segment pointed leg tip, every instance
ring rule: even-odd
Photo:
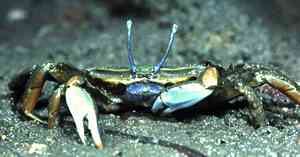
[[[39,122],[39,123],[48,125],[48,122],[41,119],[30,112],[26,110],[24,112],[25,115],[37,122]]]
[[[54,119],[50,118],[49,117],[47,124],[49,129],[55,128],[54,127],[56,124]]]
[[[48,123],[48,129],[52,129],[53,127],[53,125]]]

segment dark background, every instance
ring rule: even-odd
[[[300,2],[296,0],[271,0],[267,1],[255,0],[250,1],[246,0],[149,0],[52,0],[1,0],[0,7],[0,80],[2,94],[0,108],[0,149],[3,156],[17,156],[16,151],[22,156],[95,156],[99,155],[116,156],[181,156],[185,154],[175,149],[155,144],[144,144],[138,140],[116,135],[109,131],[102,136],[106,145],[105,149],[100,151],[93,148],[90,136],[87,136],[90,145],[85,146],[81,144],[73,124],[62,126],[49,130],[44,126],[30,121],[22,121],[16,112],[12,111],[10,103],[5,95],[8,93],[7,84],[12,77],[26,67],[51,61],[61,61],[75,65],[81,68],[106,65],[117,65],[127,66],[126,33],[126,20],[130,18],[135,22],[134,55],[138,64],[156,64],[162,56],[167,43],[170,26],[174,23],[179,24],[179,30],[176,40],[176,47],[168,59],[168,65],[197,64],[204,60],[209,60],[226,65],[240,63],[254,63],[270,65],[283,70],[294,80],[300,80],[299,37]],[[190,120],[178,121],[171,118],[166,120],[151,118],[142,114],[123,118],[118,115],[100,115],[99,122],[103,128],[115,130],[133,135],[152,137],[183,145],[192,148],[209,156],[294,156],[300,152],[299,146],[296,142],[299,132],[296,126],[297,122],[286,118],[272,125],[255,130],[243,117],[244,109],[225,110],[221,115],[217,114],[197,116]],[[6,148],[11,146],[12,150]],[[32,150],[37,147],[36,151]]]

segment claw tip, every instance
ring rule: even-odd
[[[103,149],[103,147],[104,147],[102,143],[99,143],[95,144],[95,147],[98,149]]]

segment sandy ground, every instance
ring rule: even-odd
[[[272,157],[281,156],[300,156],[300,147],[297,143],[299,136],[299,127],[298,120],[288,118],[279,114],[268,113],[269,125],[256,129],[247,123],[247,109],[242,107],[233,108],[212,113],[195,115],[191,118],[180,117],[182,119],[156,117],[148,113],[131,112],[119,115],[109,114],[100,115],[98,122],[103,130],[102,137],[106,148],[102,150],[96,150],[89,135],[87,145],[82,145],[72,122],[65,122],[51,130],[41,124],[32,121],[22,120],[20,114],[11,108],[12,104],[7,96],[8,92],[7,84],[12,77],[26,67],[51,61],[69,63],[81,68],[108,65],[127,66],[126,35],[125,20],[131,17],[135,23],[135,56],[138,64],[153,64],[158,62],[167,43],[167,37],[171,23],[177,23],[180,27],[176,43],[176,47],[168,59],[168,65],[197,64],[204,60],[211,60],[225,65],[241,63],[254,63],[271,65],[285,72],[295,80],[300,80],[299,42],[298,23],[299,15],[297,11],[298,2],[292,0],[288,2],[276,1],[263,2],[259,1],[234,0],[222,1],[218,0],[158,1],[137,0],[126,3],[117,0],[109,1],[74,1],[70,2],[62,1],[27,1],[4,1],[1,6],[0,41],[0,86],[1,90],[0,119],[0,156],[137,156],[228,156],[268,156]],[[239,102],[239,106],[244,106],[246,102]],[[17,10],[18,16],[14,16]]]

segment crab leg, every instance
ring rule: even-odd
[[[24,82],[26,82],[26,87],[23,95],[22,96],[21,102],[22,106],[22,111],[26,116],[42,123],[48,124],[45,122],[38,117],[36,116],[32,113],[37,103],[42,91],[45,81],[54,81],[59,83],[63,83],[70,79],[72,76],[77,75],[81,75],[83,72],[73,67],[66,64],[60,63],[47,63],[40,66],[34,66],[31,70],[27,70],[21,75],[24,76],[29,75],[29,79],[27,82],[26,77],[22,78],[16,78],[13,82],[18,80]],[[51,102],[57,105],[58,100],[59,99],[54,96],[52,100],[51,99],[50,104]],[[10,88],[19,88],[16,86],[10,85]],[[55,110],[56,106],[52,109]],[[53,124],[50,124],[50,128],[51,126]],[[58,95],[60,95],[59,92]]]
[[[22,109],[24,114],[29,117],[35,120],[46,124],[46,122],[45,122],[36,116],[32,114],[32,112],[36,105],[39,97],[41,94],[42,89],[45,81],[45,73],[40,67],[36,67],[33,72],[31,79],[28,81],[30,81],[28,84],[27,89],[24,94],[22,98],[23,107]]]
[[[249,108],[251,116],[251,121],[255,127],[259,127],[263,125],[265,120],[265,115],[263,107],[263,104],[261,100],[257,95],[255,91],[252,87],[247,85],[242,81],[238,79],[234,81],[234,88],[238,91],[243,95],[244,95],[249,103]]]
[[[231,74],[226,77],[226,81],[232,83],[235,90],[236,90],[241,94],[245,96],[249,102],[250,113],[252,116],[252,121],[255,126],[259,126],[264,123],[265,115],[263,109],[263,104],[261,100],[253,88],[260,86],[266,83],[273,87],[277,89],[287,96],[296,103],[300,104],[300,88],[298,84],[290,79],[285,75],[279,71],[263,66],[255,65],[244,65],[240,66],[233,67],[234,71],[243,75],[236,75],[236,73]]]
[[[78,86],[78,85],[82,84],[80,77],[76,76],[74,76],[68,81],[67,85],[69,86],[66,90],[66,101],[75,123],[77,130],[78,133],[82,142],[85,144],[84,126],[83,122],[86,117],[88,121],[88,127],[91,132],[92,137],[94,141],[96,148],[100,149],[104,147],[100,138],[97,124],[96,111],[94,102],[92,98],[88,92],[84,89]]]
[[[270,75],[270,74],[263,77],[268,81],[268,82],[271,86],[277,89],[283,93],[296,103],[300,105],[300,89],[299,85],[295,82],[290,80],[285,76],[283,74],[277,75]]]
[[[48,128],[53,128],[56,118],[58,115],[60,107],[61,101],[61,97],[64,93],[65,89],[65,85],[60,85],[54,92],[54,93],[51,97],[49,101],[48,110]]]
[[[273,87],[277,89],[287,96],[296,103],[300,105],[300,86],[294,81],[281,72],[270,68],[269,67],[253,65],[243,65],[245,66],[240,66],[234,67],[235,71],[241,71],[246,74],[243,76],[248,78],[240,78],[245,80],[249,80],[251,82],[247,82],[248,85],[252,87],[256,87],[266,83]],[[253,79],[248,79],[252,77],[254,76],[254,77]],[[254,72],[254,75],[253,74],[252,72]],[[229,79],[232,80],[234,79]]]
[[[280,91],[292,100],[299,105],[300,105],[300,86],[295,82],[290,79],[285,75],[279,71],[274,70],[270,69],[262,69],[264,70],[259,70],[256,73],[255,81],[262,83],[267,83],[274,88],[278,89]]]

